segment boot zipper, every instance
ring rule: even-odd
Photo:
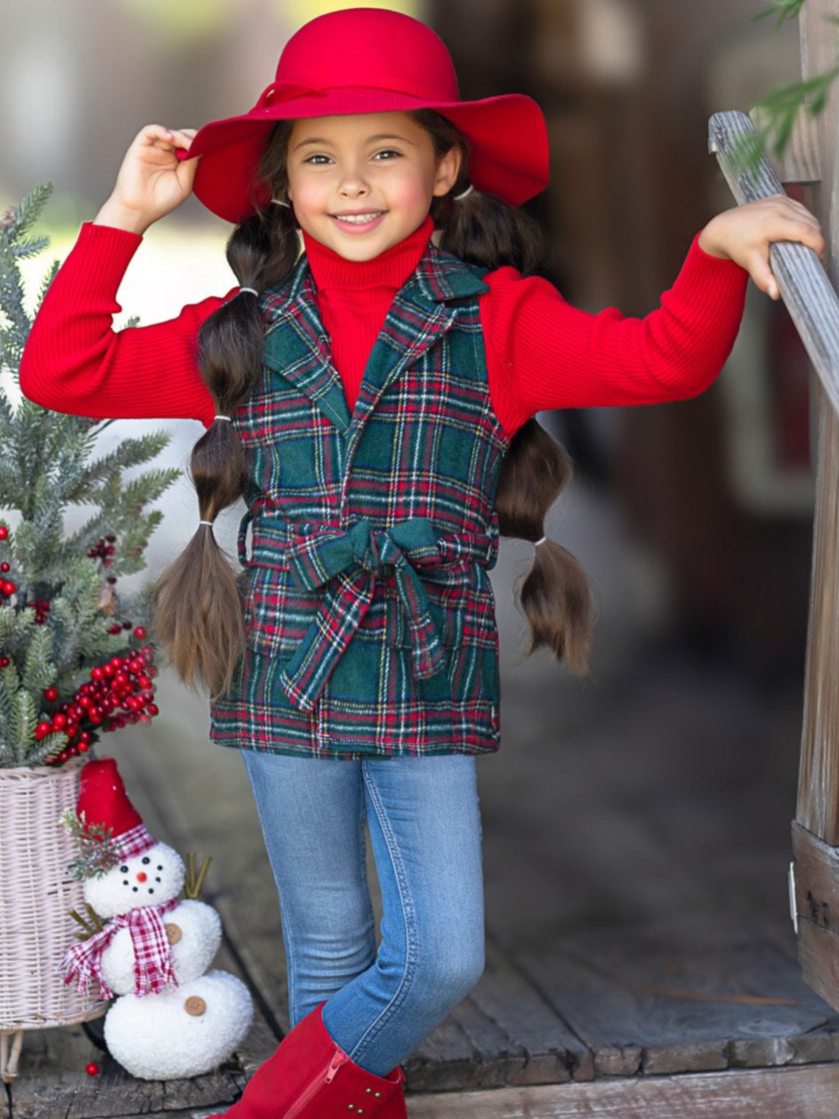
[[[349,1060],[349,1056],[340,1049],[336,1049],[330,1063],[320,1076],[315,1076],[302,1092],[292,1103],[289,1109],[284,1112],[282,1119],[295,1119],[302,1111],[318,1090],[322,1084],[327,1084],[331,1083],[340,1067]]]

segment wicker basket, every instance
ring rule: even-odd
[[[24,1031],[70,1025],[98,1018],[106,1013],[110,1003],[77,993],[73,987],[64,984],[57,968],[64,953],[75,941],[76,926],[68,912],[71,908],[84,912],[83,884],[70,879],[66,868],[76,855],[74,841],[58,817],[67,808],[75,810],[79,792],[80,772],[86,758],[75,758],[60,768],[42,766],[0,769],[0,1078],[7,1082],[15,1077]]]

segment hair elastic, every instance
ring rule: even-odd
[[[225,415],[218,414],[214,416],[214,420],[221,420],[229,422],[232,422],[232,417]]]
[[[537,546],[541,544],[547,540],[547,536],[544,536],[538,540],[534,543],[534,546]]]
[[[212,527],[213,522],[212,521],[204,520],[199,520],[199,525],[207,525],[211,527]]]
[[[459,201],[464,199],[474,191],[474,187],[471,183],[463,192],[456,196],[454,196],[454,201]]]
[[[258,296],[259,292],[255,289],[251,287],[245,286],[241,286],[239,289],[239,293],[247,291],[252,293]]]
[[[271,199],[272,204],[277,204],[283,206],[287,208],[291,208],[291,204],[287,201],[282,199],[276,198]]]

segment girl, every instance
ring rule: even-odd
[[[748,270],[759,287],[778,298],[767,254],[772,240],[799,240],[823,253],[818,223],[805,209],[784,197],[718,215],[696,237],[675,285],[643,321],[577,312],[543,279],[524,276],[536,263],[533,231],[515,207],[547,186],[547,133],[539,106],[521,94],[461,102],[447,48],[424,24],[392,11],[356,9],[315,18],[289,40],[273,81],[250,112],[193,130],[145,126],[128,149],[111,197],[81,232],[37,314],[20,370],[23,393],[45,407],[98,417],[194,417],[206,425],[191,462],[201,510],[196,536],[158,583],[158,632],[183,678],[211,690],[213,740],[242,750],[278,889],[289,972],[290,1032],[226,1115],[241,1119],[405,1114],[401,1062],[476,984],[484,968],[482,865],[475,757],[499,749],[497,634],[488,571],[495,563],[499,532],[533,541],[535,562],[520,595],[532,627],[532,650],[543,644],[584,672],[590,635],[586,578],[569,555],[543,534],[543,519],[567,478],[567,460],[532,417],[541,409],[671,401],[697,395],[718,376],[739,327]],[[241,286],[186,308],[171,322],[113,333],[116,289],[144,231],[192,192],[214,213],[234,223],[227,256]],[[244,572],[236,578],[214,542],[212,521],[242,495],[248,507],[238,542]],[[366,816],[381,883],[384,914],[378,953],[363,856]]]

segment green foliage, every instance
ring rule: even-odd
[[[109,600],[116,577],[143,571],[146,543],[163,515],[149,507],[180,474],[176,469],[137,470],[164,450],[169,437],[162,431],[124,440],[97,456],[101,436],[113,421],[55,413],[23,398],[15,407],[0,385],[0,524],[10,531],[0,543],[0,562],[8,565],[0,584],[14,583],[12,594],[0,594],[0,659],[0,693],[0,767],[42,764],[68,744],[60,730],[35,738],[37,723],[49,720],[56,707],[45,700],[44,690],[56,687],[60,701],[68,702],[94,666],[129,650],[128,634],[120,625],[123,615]],[[44,250],[49,239],[29,235],[53,189],[47,182],[32,189],[17,208],[0,215],[0,368],[17,383],[20,361],[32,323],[24,307],[24,291],[19,263]],[[146,588],[132,605],[132,623],[149,626],[150,594]],[[66,533],[63,520],[70,507],[90,507],[90,514],[80,527]],[[54,261],[39,289],[36,313],[59,267]],[[114,541],[111,554],[104,556],[101,546],[106,539]]]
[[[73,880],[84,882],[91,877],[101,877],[114,866],[119,865],[120,858],[113,839],[113,828],[100,824],[87,824],[85,810],[77,816],[74,810],[67,808],[59,817],[60,823],[67,828],[76,844],[78,853],[76,859],[69,864],[68,871]]]
[[[777,87],[755,105],[751,115],[756,127],[756,134],[745,138],[737,143],[733,152],[735,164],[743,171],[755,171],[767,151],[780,158],[786,152],[798,117],[802,112],[814,117],[824,111],[833,84],[839,76],[839,57],[837,63],[824,72]],[[770,7],[754,16],[754,20],[775,16],[777,27],[799,16],[807,0],[770,0]],[[836,25],[839,21],[834,17],[827,17],[825,22]]]
[[[770,0],[770,7],[754,16],[755,21],[768,17],[776,16],[776,26],[780,26],[786,21],[798,18],[806,0]]]

